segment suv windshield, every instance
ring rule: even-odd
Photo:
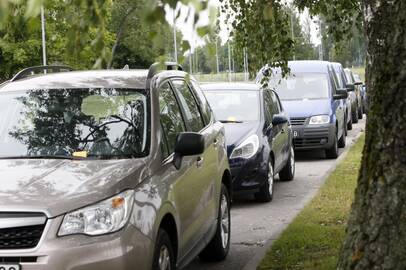
[[[327,74],[309,73],[297,73],[289,75],[287,78],[282,78],[279,76],[272,77],[270,84],[270,87],[275,90],[278,94],[281,100],[292,100],[315,99],[325,99],[329,98],[329,89],[328,78]]]
[[[128,89],[118,89],[54,89],[0,92],[0,158],[72,158],[76,157],[85,158],[89,157],[100,158],[127,158],[145,156],[147,152],[147,98],[143,91]]]
[[[260,106],[259,99],[259,91],[228,90],[216,90],[214,91],[205,91],[206,97],[217,119],[222,122],[240,122],[259,121],[259,110]]]

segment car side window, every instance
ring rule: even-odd
[[[175,89],[177,95],[180,103],[183,109],[186,123],[190,128],[192,132],[198,132],[204,128],[204,124],[203,119],[198,106],[197,102],[190,89],[184,80],[174,80],[173,82]]]
[[[273,118],[274,114],[274,108],[273,110],[274,104],[272,98],[269,91],[265,90],[263,91],[264,99],[264,104],[265,118],[266,122],[268,125],[272,123]]]
[[[273,91],[271,91],[272,100],[273,104],[272,109],[273,107],[273,113],[275,114],[279,114],[281,112],[281,108],[277,97]]]
[[[174,152],[175,145],[178,134],[185,131],[185,126],[179,105],[173,91],[168,82],[165,82],[159,89],[159,98],[160,116],[160,120],[162,131],[161,145],[164,157],[165,158]]]
[[[203,93],[200,87],[196,81],[190,80],[189,86],[196,95],[198,102],[200,106],[202,115],[206,125],[207,125],[210,123],[212,115],[212,112],[206,98]]]

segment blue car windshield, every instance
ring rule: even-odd
[[[216,90],[214,91],[205,91],[206,97],[215,115],[217,120],[224,122],[242,122],[259,121],[260,117],[259,108],[260,110],[259,95],[258,91],[230,90]]]
[[[76,157],[83,158],[128,158],[144,156],[147,154],[147,103],[147,97],[142,90],[102,88],[92,89],[85,88],[83,89],[50,89],[0,92],[0,158],[72,158]]]
[[[292,100],[321,99],[325,99],[329,98],[329,90],[328,75],[319,73],[294,73],[285,78],[281,78],[280,76],[276,76],[272,77],[270,83],[270,87],[275,90],[278,94],[281,100]]]

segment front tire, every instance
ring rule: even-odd
[[[352,120],[352,115],[350,121],[347,122],[347,130],[352,130],[353,129]]]
[[[267,181],[260,187],[259,192],[254,195],[256,200],[259,202],[268,202],[272,201],[273,197],[274,189],[274,172],[273,163],[272,159],[269,159],[268,164]]]
[[[346,131],[346,126],[344,123],[344,129],[343,134],[338,142],[338,147],[341,148],[345,148],[346,144],[346,134],[345,129]]]
[[[336,131],[333,143],[333,145],[329,148],[325,150],[326,157],[329,159],[336,159],[338,156],[338,144],[337,133]]]
[[[281,181],[290,181],[294,179],[295,171],[295,155],[293,146],[291,146],[290,155],[287,163],[284,167],[279,173],[279,177]]]
[[[172,244],[170,238],[168,234],[165,230],[161,229],[159,229],[154,254],[153,265],[152,269],[155,270],[175,270],[175,258],[173,249]]]
[[[359,104],[358,113],[358,119],[363,119],[363,108],[362,103],[360,106]]]
[[[358,109],[357,107],[353,110],[352,111],[352,123],[356,124],[356,122],[357,124],[359,119],[358,116]]]
[[[211,241],[206,247],[199,255],[200,259],[204,261],[212,262],[216,262],[224,260],[227,256],[229,252],[230,247],[231,229],[231,217],[230,210],[231,200],[228,192],[226,186],[222,183],[221,191],[219,211],[218,216],[218,220],[217,229],[215,235]]]

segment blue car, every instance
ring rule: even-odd
[[[289,115],[293,127],[294,143],[295,150],[303,150],[324,149],[327,158],[338,158],[338,147],[345,147],[346,137],[346,128],[345,109],[342,101],[348,98],[348,91],[339,87],[338,80],[331,63],[322,61],[289,61],[290,75],[284,78],[281,77],[280,70],[263,68],[257,78],[258,82],[262,80],[263,76],[266,72],[272,72],[270,83],[270,87],[275,89],[282,101],[282,103]]]
[[[272,200],[274,191],[274,175],[279,174],[280,180],[285,181],[293,180],[295,172],[295,156],[292,141],[293,137],[289,120],[276,93],[270,89],[263,90],[259,85],[251,84],[218,83],[202,85],[203,90],[211,107],[217,119],[225,125],[225,131],[227,148],[232,177],[234,194],[249,193],[254,194],[256,199],[261,202],[268,202]]]

